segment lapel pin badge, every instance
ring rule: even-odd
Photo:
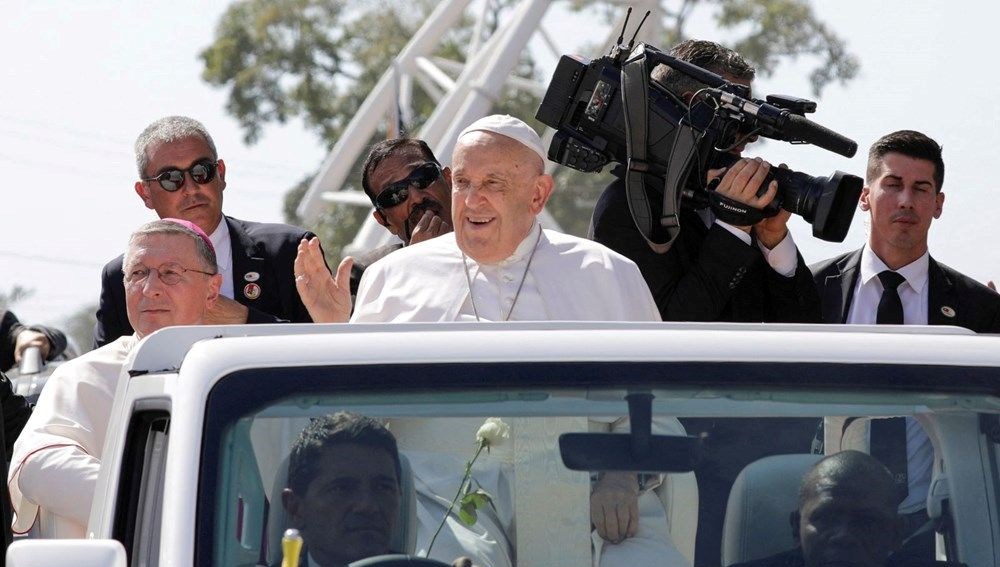
[[[254,282],[260,280],[260,273],[253,271],[247,272],[244,276],[245,281],[250,282]]]
[[[246,298],[253,300],[258,298],[261,293],[261,289],[259,285],[255,283],[247,283],[244,288],[243,292]]]
[[[945,316],[949,318],[954,318],[956,315],[956,311],[952,307],[948,306],[941,306],[941,313]]]

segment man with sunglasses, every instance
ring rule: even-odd
[[[408,138],[397,138],[378,142],[371,149],[362,168],[362,187],[375,207],[373,218],[402,241],[381,247],[356,257],[351,272],[351,294],[355,296],[360,278],[367,266],[405,245],[414,244],[451,232],[451,172],[449,167],[442,167],[432,151],[423,140]]]
[[[207,313],[218,299],[222,278],[217,269],[215,252],[208,237],[196,224],[181,219],[166,219],[147,223],[131,235],[124,259],[124,275],[118,274],[125,290],[128,318],[135,332],[69,361],[58,367],[43,390],[34,411],[13,448],[8,486],[15,516],[13,526],[15,533],[24,533],[37,523],[41,537],[82,538],[89,518],[107,427],[120,374],[126,358],[139,339],[163,327],[203,323]]]
[[[142,132],[134,145],[140,179],[135,184],[135,190],[145,206],[155,211],[160,218],[179,218],[192,222],[210,236],[219,256],[219,270],[223,278],[221,295],[205,322],[216,324],[244,323],[307,322],[311,321],[295,290],[293,264],[299,240],[315,235],[296,227],[245,221],[222,215],[226,165],[218,156],[214,142],[204,126],[198,121],[183,116],[171,116],[155,121]],[[126,316],[125,290],[122,284],[122,256],[106,264],[103,271],[101,296],[95,329],[95,346],[101,346],[134,331]]]

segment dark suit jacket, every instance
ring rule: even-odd
[[[16,440],[31,414],[32,410],[25,398],[14,393],[10,382],[4,373],[0,372],[0,422],[3,426],[0,430],[0,447],[3,451],[3,460],[0,464],[0,469],[6,479],[7,469],[7,463],[11,458],[13,446]],[[10,528],[12,520],[12,512],[8,492],[4,490],[0,505],[0,522],[2,522],[3,536],[0,540],[0,566],[4,565],[4,559],[6,555],[6,547],[10,543],[12,536]]]
[[[46,326],[36,325],[25,326],[17,318],[12,311],[4,311],[0,319],[0,371],[9,370],[14,364],[14,354],[17,336],[24,330],[33,330],[44,334],[49,341],[50,345],[48,360],[53,360],[65,351],[67,344],[67,339],[61,331]]]
[[[295,285],[293,264],[300,239],[314,237],[314,233],[288,225],[244,221],[226,216],[225,220],[230,232],[233,260],[232,267],[235,300],[249,308],[248,323],[312,322],[298,295]],[[134,331],[127,318],[122,267],[123,255],[105,265],[102,275],[102,288],[95,329],[95,349]],[[252,300],[245,295],[245,275],[255,271],[260,277],[253,282],[260,287],[260,295]]]
[[[929,296],[928,301],[928,325],[952,325],[964,327],[980,333],[1000,333],[1000,294],[930,257],[928,271]],[[846,323],[858,277],[862,250],[860,249],[811,266],[816,283],[820,290],[823,321],[827,323]],[[954,314],[950,318],[946,312]]]
[[[673,321],[790,322],[819,322],[819,300],[809,272],[800,254],[795,274],[792,278],[783,277],[770,267],[756,246],[748,246],[739,238],[717,224],[708,229],[695,210],[681,208],[681,234],[667,253],[659,255],[650,248],[636,227],[629,210],[623,181],[618,179],[603,192],[596,206],[592,222],[592,238],[629,258],[637,264],[651,291],[664,320]],[[662,193],[650,188],[648,192],[652,203],[662,202]]]

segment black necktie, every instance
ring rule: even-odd
[[[896,272],[891,270],[887,270],[877,274],[884,288],[878,307],[876,324],[896,324],[900,325],[904,323],[903,308],[897,289],[905,280],[903,276]]]
[[[908,492],[906,433],[906,425],[905,418],[872,419],[870,433],[870,454],[880,460],[892,473],[897,492],[899,503],[905,498]],[[877,310],[877,324],[896,324],[900,325],[904,323],[903,307],[897,289],[905,280],[903,276],[893,270],[886,270],[877,274],[884,288]]]

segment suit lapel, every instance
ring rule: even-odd
[[[258,306],[261,302],[257,299],[266,294],[276,296],[276,291],[268,262],[262,255],[262,244],[254,241],[239,225],[239,221],[228,217],[224,217],[230,232],[232,255],[232,273],[234,293],[234,299],[245,306]]]
[[[929,258],[928,275],[928,325],[960,325],[959,319],[963,314],[958,312],[958,299],[954,284],[944,271],[933,258]]]
[[[861,256],[861,248],[845,257],[836,263],[837,271],[825,278],[823,289],[823,321],[830,323],[846,323],[848,318],[858,275],[858,268]]]

